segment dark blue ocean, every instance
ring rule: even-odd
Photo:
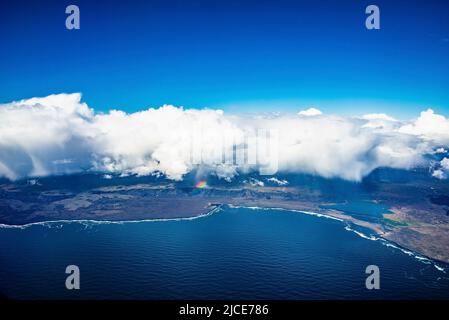
[[[3,297],[23,299],[234,299],[413,299],[449,298],[449,267],[441,263],[437,264],[395,247],[387,242],[370,237],[369,231],[346,226],[343,222],[289,211],[234,208],[225,208],[211,215],[191,220],[153,221],[130,223],[52,223],[21,228],[0,228],[0,293]],[[66,290],[65,285],[65,267],[73,264],[80,267],[81,290]],[[365,285],[365,267],[374,264],[380,268],[380,290],[366,290]],[[367,238],[355,233],[352,229],[362,232]]]

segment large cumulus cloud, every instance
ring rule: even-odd
[[[120,174],[135,174],[140,175],[163,174],[172,179],[181,180],[183,175],[195,169],[213,173],[228,179],[242,171],[257,170],[260,163],[241,164],[230,156],[231,161],[222,161],[228,155],[249,143],[248,137],[261,129],[277,133],[275,153],[278,170],[284,172],[303,172],[358,181],[377,167],[410,168],[426,164],[425,155],[449,145],[449,120],[431,110],[424,111],[415,121],[401,122],[383,114],[372,114],[357,118],[340,117],[322,114],[319,110],[311,109],[291,115],[256,115],[248,116],[228,115],[220,110],[209,110],[185,109],[167,105],[160,108],[131,113],[114,110],[107,113],[97,113],[81,101],[81,94],[59,94],[41,98],[36,98],[0,105],[0,176],[13,180],[25,177],[69,173],[91,170]]]

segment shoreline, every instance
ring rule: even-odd
[[[387,233],[383,229],[381,225],[360,220],[344,214],[336,210],[330,210],[326,211],[326,214],[301,210],[280,208],[278,207],[256,207],[234,206],[230,206],[236,208],[243,208],[257,210],[280,210],[290,212],[294,212],[314,216],[320,218],[326,218],[335,220],[346,223],[345,230],[356,233],[359,236],[365,239],[373,241],[381,240],[385,242],[387,246],[389,246],[401,251],[405,254],[412,256],[422,262],[427,262],[432,263],[435,268],[442,272],[446,273],[446,270],[449,270],[449,262],[433,258],[417,251],[404,246],[397,242],[384,237]],[[350,228],[349,223],[351,223],[357,226],[366,228],[374,232],[378,238],[374,238],[373,236],[368,236],[361,232]],[[438,263],[446,265],[445,269],[438,265]],[[348,220],[344,218],[348,216]],[[377,232],[381,229],[381,233]]]
[[[81,223],[102,224],[125,224],[129,223],[152,222],[156,222],[179,221],[186,221],[193,220],[206,217],[211,215],[218,211],[222,208],[222,205],[216,206],[208,212],[194,216],[186,217],[160,218],[143,219],[131,220],[106,220],[84,219],[75,219],[67,220],[69,219],[51,220],[34,222],[23,224],[8,224],[0,223],[0,229],[23,229],[38,225],[45,226],[46,224],[69,223]]]
[[[403,253],[413,257],[424,263],[430,263],[438,270],[444,273],[449,269],[449,262],[439,260],[423,254],[417,251],[403,246],[399,243],[384,237],[385,233],[381,225],[360,220],[335,210],[326,210],[325,213],[315,212],[297,209],[293,209],[278,207],[268,207],[246,206],[223,203],[224,204],[214,204],[212,209],[205,213],[189,217],[167,218],[138,219],[136,220],[106,220],[84,219],[75,219],[69,220],[65,219],[34,222],[20,225],[16,224],[0,224],[0,229],[24,229],[35,226],[44,226],[58,224],[69,224],[73,223],[84,224],[93,224],[97,225],[106,224],[124,224],[133,223],[156,222],[179,221],[190,221],[210,216],[219,211],[224,207],[228,207],[232,209],[243,208],[253,210],[274,210],[283,211],[308,215],[320,218],[332,219],[346,224],[344,228],[347,231],[352,232],[365,239],[373,241],[379,240],[384,241],[386,246],[392,247],[403,252]],[[357,226],[366,228],[374,232],[379,237],[368,236],[361,232],[350,227],[349,222]],[[445,267],[438,266],[438,263],[447,265]]]

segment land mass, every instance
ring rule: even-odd
[[[146,181],[134,183],[120,183],[120,180],[106,185],[89,185],[84,188],[74,188],[69,185],[61,185],[39,180],[35,180],[18,183],[6,182],[0,183],[0,224],[9,225],[22,225],[39,222],[63,220],[78,220],[119,221],[186,218],[202,216],[221,205],[272,208],[313,212],[337,218],[347,223],[367,228],[384,238],[433,259],[449,263],[449,217],[447,212],[449,205],[445,195],[449,193],[448,187],[442,184],[436,186],[423,181],[402,182],[382,181],[355,187],[357,198],[349,189],[350,196],[323,183],[294,183],[290,185],[268,184],[253,178],[229,185],[220,183],[201,189],[166,181]],[[336,182],[338,187],[345,187],[338,185],[344,182]]]

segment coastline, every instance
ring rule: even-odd
[[[213,214],[221,209],[222,205],[218,205],[211,209],[210,211],[193,216],[185,217],[161,218],[142,219],[132,220],[106,220],[84,219],[70,219],[72,220],[65,219],[57,220],[53,220],[34,222],[23,224],[6,224],[0,223],[0,228],[9,229],[23,229],[34,226],[39,225],[44,226],[49,224],[66,223],[79,223],[104,224],[125,224],[130,223],[153,222],[176,221],[187,221],[202,218],[209,216]]]
[[[325,213],[319,213],[300,210],[290,209],[275,207],[255,207],[233,206],[231,207],[240,208],[268,210],[280,210],[310,215],[321,218],[330,218],[344,223],[351,223],[357,226],[364,227],[374,232],[377,237],[369,236],[357,230],[352,229],[348,224],[346,224],[345,229],[352,232],[365,239],[374,241],[379,240],[385,241],[386,245],[397,249],[408,255],[410,255],[423,262],[428,262],[433,264],[436,269],[445,273],[449,268],[449,261],[442,260],[426,255],[419,251],[405,246],[393,240],[387,239],[388,232],[379,224],[363,221],[342,213],[336,210],[326,210]],[[441,267],[438,263],[447,265],[445,268]]]
[[[231,203],[210,204],[211,210],[197,215],[185,217],[140,219],[132,220],[106,220],[84,219],[66,219],[42,221],[23,224],[0,224],[0,229],[25,229],[34,226],[50,226],[60,224],[68,224],[72,223],[101,225],[102,224],[123,224],[134,223],[155,222],[178,221],[188,221],[208,217],[219,211],[224,207],[235,208],[240,208],[256,210],[275,210],[298,213],[317,217],[335,220],[344,223],[344,227],[346,231],[352,232],[365,239],[373,241],[379,240],[384,241],[386,246],[392,247],[414,257],[420,261],[428,264],[432,264],[435,268],[444,273],[449,269],[449,261],[440,260],[423,254],[417,250],[404,246],[399,243],[384,236],[388,235],[382,225],[361,220],[352,217],[337,210],[329,209],[322,212],[315,212],[289,208],[277,207],[263,207],[253,206],[235,205]],[[370,236],[352,228],[350,224],[366,228],[374,232],[379,237]],[[439,264],[443,263],[448,266],[442,267]]]

